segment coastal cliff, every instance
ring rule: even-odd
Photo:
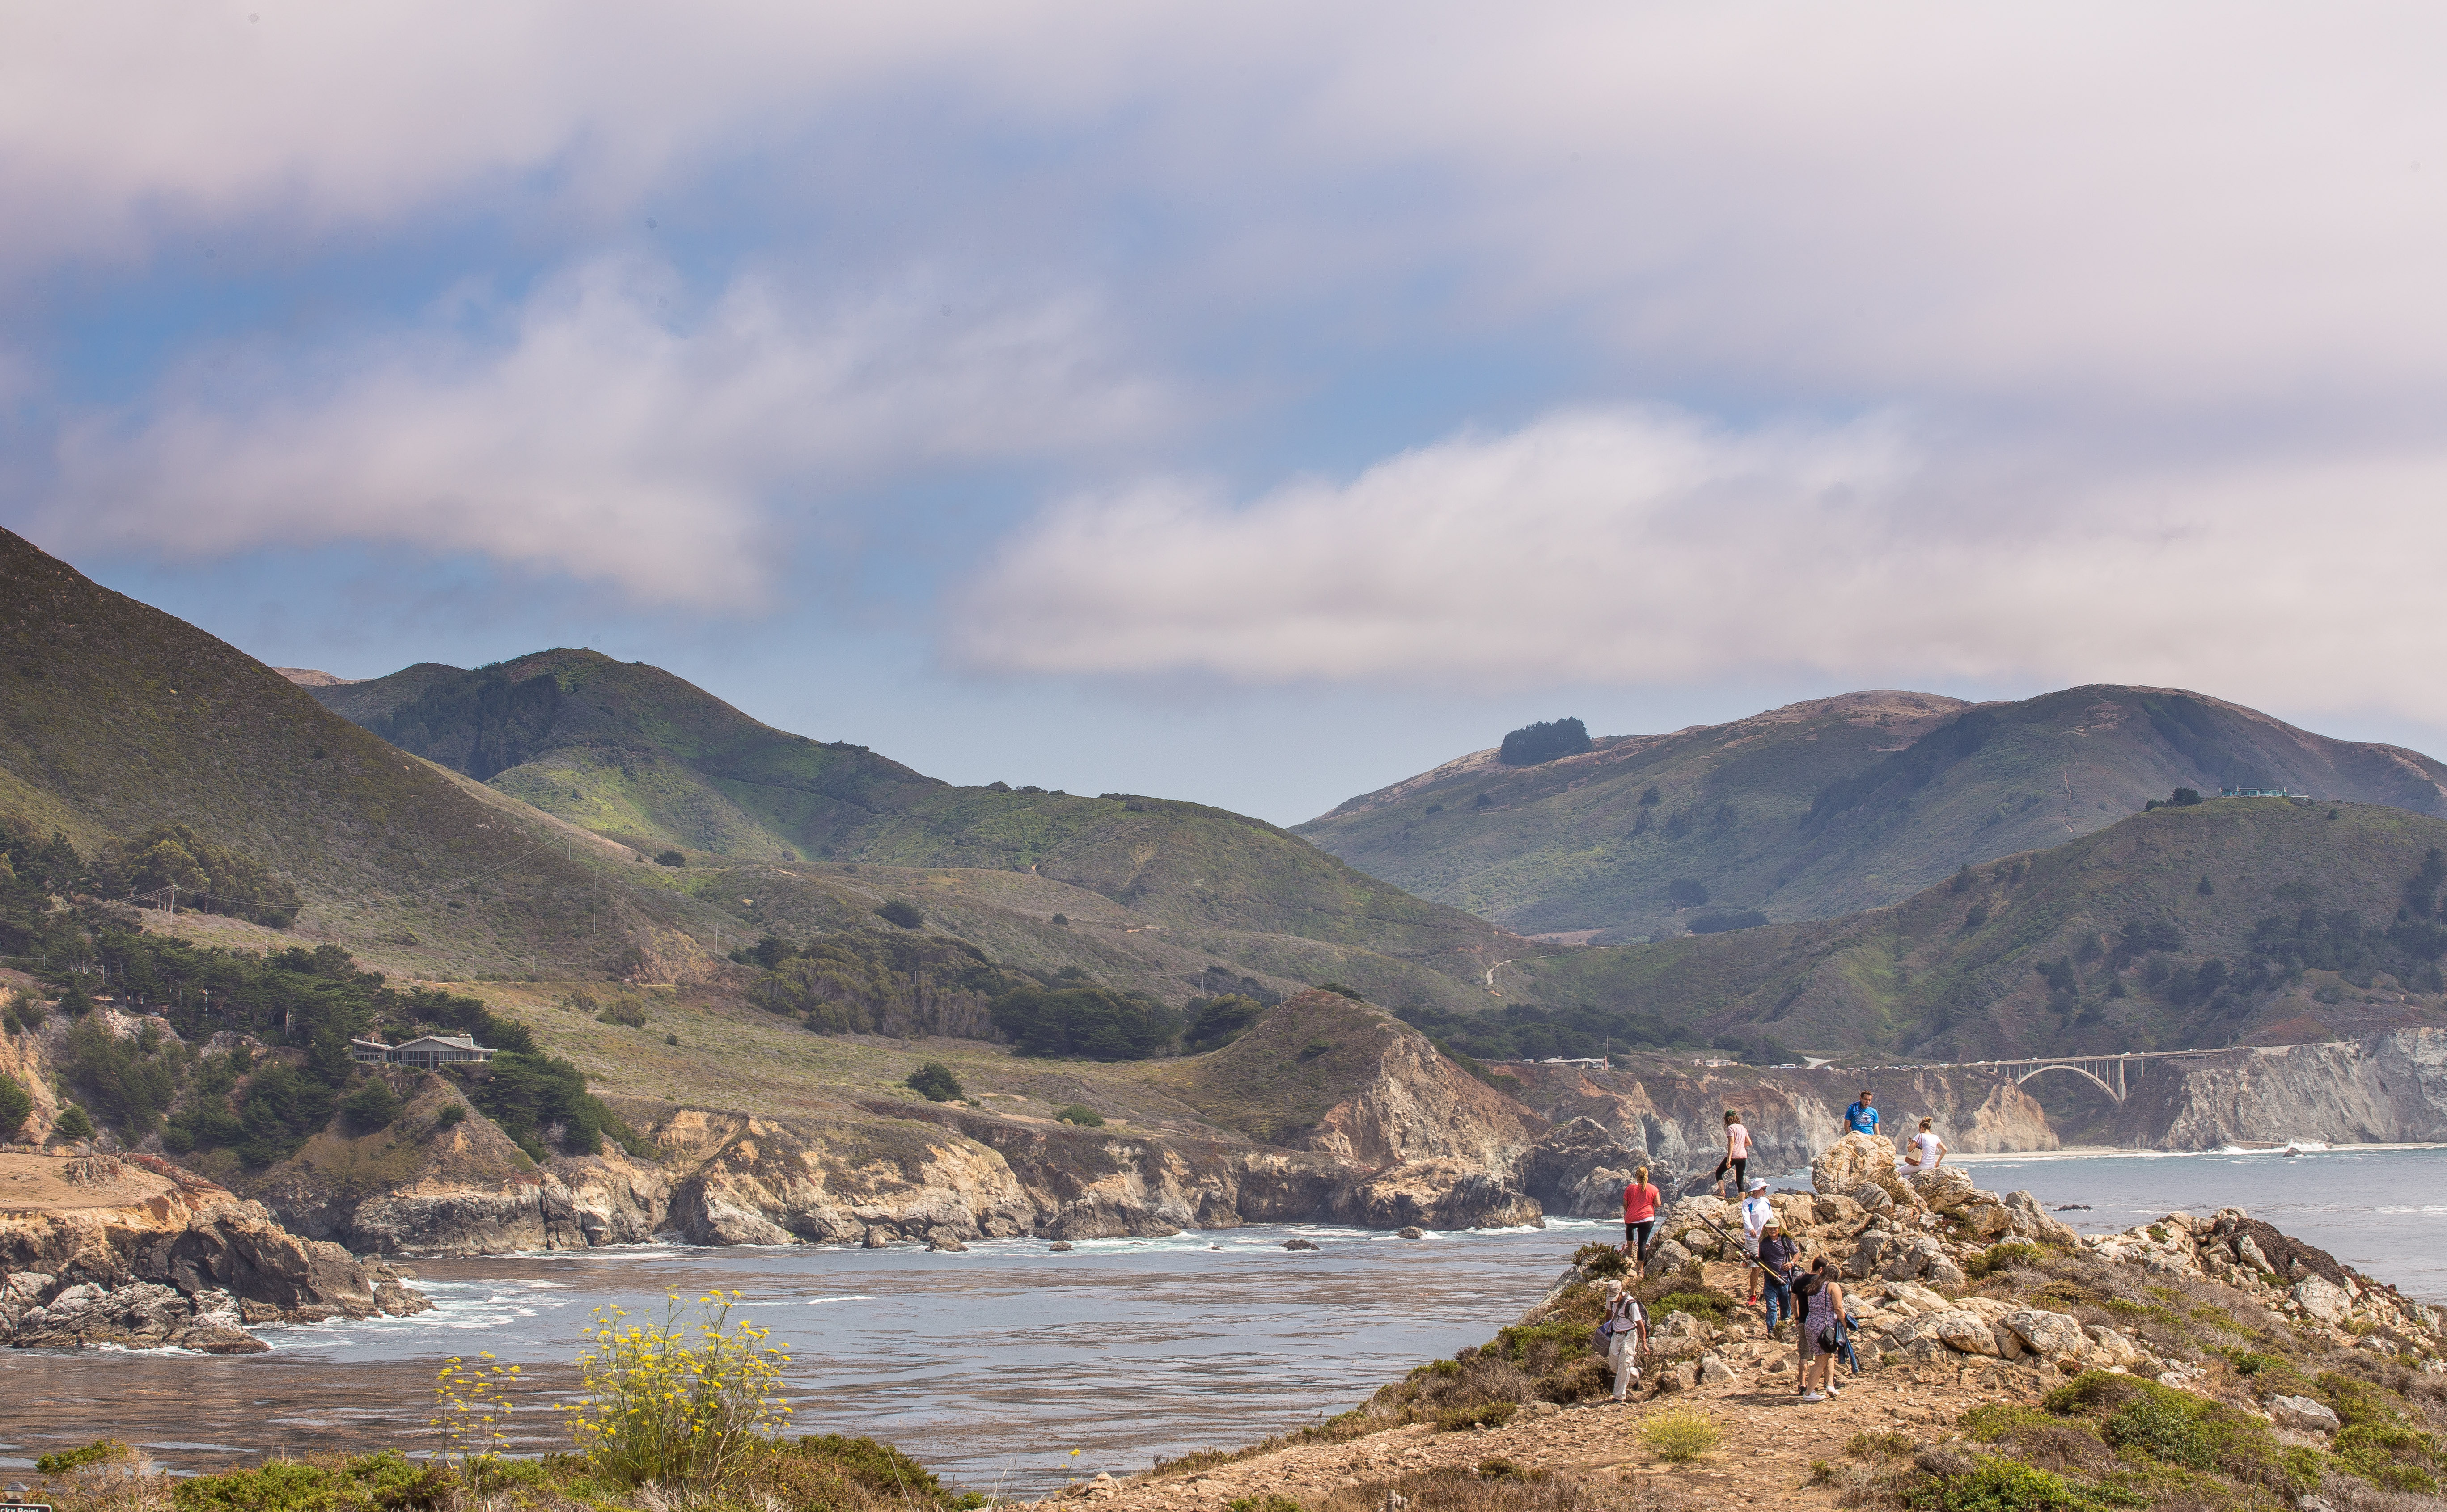
[[[2120,1139],[2169,1149],[2210,1149],[2236,1143],[2313,1141],[2331,1143],[2447,1141],[2447,1030],[2413,1028],[2361,1040],[2246,1049],[2207,1060],[2154,1068],[2115,1113],[2112,1125]]]
[[[278,1226],[263,1207],[165,1162],[143,1156],[65,1156],[0,1151],[0,1339],[16,1348],[111,1345],[126,1348],[175,1347],[214,1353],[257,1352],[266,1346],[244,1331],[256,1324],[413,1314],[430,1305],[389,1267],[358,1261],[337,1244],[300,1238]]]

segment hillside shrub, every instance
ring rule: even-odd
[[[2026,1241],[2011,1240],[1991,1246],[1971,1260],[1965,1267],[1966,1277],[1973,1280],[2017,1266],[2037,1268],[2045,1257],[2045,1252],[2038,1245]]]
[[[1009,992],[995,1000],[989,1012],[992,1025],[1012,1040],[1017,1052],[1023,1056],[1116,1061],[1148,1059],[1170,1048],[1181,1027],[1176,1013],[1150,994],[1078,985],[1056,990],[1031,985]]]
[[[1710,899],[1710,891],[1703,881],[1692,878],[1679,878],[1668,882],[1666,889],[1667,898],[1679,907],[1696,907],[1705,905]]]
[[[963,1095],[962,1087],[951,1070],[941,1063],[929,1061],[923,1064],[905,1079],[904,1085],[931,1102],[943,1103],[960,1099]]]
[[[684,853],[676,849],[665,849],[657,853],[654,859],[655,863],[662,866],[675,868],[683,868],[687,864]]]
[[[1756,910],[1718,911],[1698,916],[1689,920],[1687,927],[1694,935],[1709,935],[1759,927],[1769,922],[1768,917],[1757,909]]]
[[[389,1126],[399,1117],[404,1106],[386,1079],[374,1074],[341,1101],[340,1110],[344,1124],[351,1133],[361,1135]]]
[[[915,904],[903,899],[895,898],[886,901],[875,910],[876,916],[901,929],[915,931],[924,924],[924,915]]]
[[[1246,1032],[1263,1015],[1264,1006],[1247,995],[1233,993],[1218,997],[1193,999],[1186,1006],[1188,1021],[1184,1033],[1184,1048],[1196,1053],[1222,1048]]]
[[[1338,994],[1354,1001],[1365,1001],[1364,993],[1337,980],[1329,979],[1317,984],[1318,990],[1333,992]]]
[[[530,1158],[540,1162],[548,1158],[545,1131],[559,1129],[560,1150],[571,1155],[598,1155],[607,1135],[633,1155],[645,1156],[652,1146],[588,1091],[584,1075],[569,1061],[506,1050],[485,1065],[450,1068],[446,1073],[460,1082],[466,1100],[502,1128]]]
[[[84,1141],[93,1139],[95,1128],[88,1116],[81,1106],[70,1104],[64,1107],[54,1122],[52,1138],[56,1140]]]
[[[2010,1459],[1982,1458],[1964,1474],[1939,1477],[1924,1483],[1906,1493],[1906,1504],[1918,1512],[2102,1512],[2110,1505],[2130,1504],[2133,1499],[2121,1496],[2110,1501],[2085,1491],[2056,1473]]]
[[[1534,723],[1508,733],[1499,747],[1498,761],[1507,765],[1529,765],[1588,751],[1593,746],[1583,721],[1575,716],[1551,721]]]
[[[66,1475],[93,1465],[117,1462],[132,1458],[132,1452],[126,1443],[109,1438],[102,1438],[80,1447],[40,1455],[35,1460],[35,1469],[43,1475]]]
[[[32,1097],[24,1086],[6,1072],[0,1072],[0,1142],[13,1141],[18,1137],[34,1106]]]
[[[448,1128],[454,1126],[465,1121],[467,1109],[464,1104],[453,1103],[445,1106],[436,1116],[436,1125],[440,1128]]]
[[[1054,1114],[1056,1121],[1083,1127],[1103,1127],[1107,1120],[1094,1110],[1083,1105],[1074,1104],[1065,1106]]]
[[[596,1016],[598,1021],[607,1024],[641,1029],[647,1027],[648,1019],[641,1004],[635,999],[618,998],[605,1005]]]

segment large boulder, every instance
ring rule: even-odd
[[[2010,1212],[2013,1232],[2018,1236],[2065,1249],[2077,1247],[2078,1237],[2076,1231],[2045,1211],[2031,1193],[2024,1189],[2006,1193],[2001,1203]]]
[[[2269,1400],[2268,1408],[2271,1417],[2280,1427],[2300,1431],[2336,1433],[2342,1426],[2338,1414],[2326,1406],[2313,1399],[2293,1395],[2279,1395]]]
[[[2088,1351],[2092,1343],[2078,1320],[2065,1314],[2037,1309],[2025,1309],[2007,1313],[2001,1321],[2033,1352],[2052,1360],[2081,1355]]]
[[[2351,1312],[2352,1298],[2343,1288],[2316,1276],[2307,1276],[2295,1284],[2291,1294],[2293,1299],[2308,1316],[2332,1326],[2343,1325]]]
[[[1823,1195],[1858,1197],[1863,1187],[1878,1190],[1896,1201],[1912,1201],[1910,1189],[1897,1173],[1895,1148],[1887,1139],[1871,1134],[1849,1133],[1837,1141],[1812,1160],[1811,1170],[1813,1191]]]
[[[1900,1346],[1931,1339],[1957,1352],[1995,1357],[2001,1353],[1994,1327],[1976,1313],[1959,1308],[1918,1316],[1893,1332],[1892,1339]]]
[[[1976,1202],[1981,1196],[1968,1174],[1958,1167],[1941,1166],[1933,1170],[1912,1174],[1905,1180],[1922,1205],[1940,1212],[1957,1212]]]

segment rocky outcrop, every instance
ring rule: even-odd
[[[2243,1049],[2199,1062],[2155,1063],[2115,1116],[2118,1137],[2169,1149],[2212,1149],[2230,1144],[2312,1141],[2331,1143],[2427,1142],[2447,1139],[2447,1030],[2417,1028],[2357,1041]]]
[[[338,1245],[298,1238],[278,1226],[264,1208],[167,1162],[147,1157],[74,1159],[30,1154],[0,1154],[9,1197],[0,1219],[0,1337],[20,1348],[111,1344],[134,1348],[175,1346],[215,1352],[243,1352],[263,1348],[243,1331],[250,1324],[416,1313],[430,1305],[387,1267],[360,1262]]]

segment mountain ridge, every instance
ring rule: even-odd
[[[2186,690],[2090,685],[2020,700],[1973,705],[1937,695],[1881,690],[1799,702],[1730,723],[1638,737],[1599,737],[1590,751],[1527,767],[1504,767],[1491,749],[1470,754],[1341,804],[1293,831],[1412,893],[1469,910],[1528,936],[1566,932],[1601,944],[1675,937],[1711,909],[1783,920],[1831,917],[1889,902],[1955,870],[2094,832],[2178,786],[2274,786],[2447,814],[2447,765],[2403,747],[2320,737],[2258,710]]]

